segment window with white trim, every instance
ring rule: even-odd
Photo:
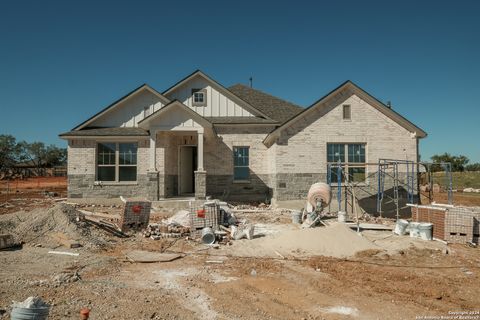
[[[207,94],[206,89],[192,89],[192,97],[193,105],[196,106],[205,106],[206,104],[207,97],[206,94]]]
[[[244,180],[248,180],[250,176],[249,173],[249,146],[239,146],[237,147],[233,147],[234,165],[234,180],[239,181]]]
[[[122,143],[106,142],[97,144],[97,181],[115,182],[136,181],[137,179],[137,143]]]
[[[366,159],[365,154],[366,144],[362,143],[341,144],[337,143],[327,143],[327,161],[330,165],[331,171],[331,181],[334,182],[338,181],[337,173],[339,169],[337,165],[339,161],[343,164],[342,169],[345,173],[349,182],[364,182],[366,175],[366,165],[365,163]],[[341,181],[345,183],[345,174],[342,174]]]

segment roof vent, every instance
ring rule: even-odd
[[[391,101],[387,101],[386,104],[387,107],[391,109],[392,107]]]

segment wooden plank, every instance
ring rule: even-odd
[[[167,262],[172,261],[183,256],[179,254],[169,253],[162,253],[154,252],[139,250],[134,250],[132,251],[126,252],[125,256],[129,260],[133,262],[144,263],[163,262]]]

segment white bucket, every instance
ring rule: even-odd
[[[433,224],[431,223],[420,223],[418,227],[419,231],[420,238],[424,240],[432,240],[432,234]]]
[[[212,228],[208,227],[206,227],[202,229],[202,234],[201,239],[204,244],[214,244],[216,239],[215,234]]]
[[[410,222],[409,225],[409,229],[410,237],[416,238],[420,237],[419,230],[418,228],[420,224],[419,222]]]
[[[408,221],[403,219],[398,219],[400,220],[397,220],[394,231],[395,234],[400,235],[405,235],[407,226],[409,225],[409,223]]]
[[[302,222],[302,212],[297,210],[295,210],[291,212],[292,222],[292,223],[297,224],[301,224]]]
[[[338,211],[338,222],[346,223],[344,222],[346,222],[346,212],[342,211]]]

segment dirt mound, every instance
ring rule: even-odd
[[[243,240],[235,242],[231,249],[232,255],[243,256],[252,256],[259,257],[263,256],[272,257],[276,257],[280,256],[276,252],[284,256],[311,256],[318,255],[336,257],[340,258],[352,256],[361,251],[375,249],[380,249],[376,245],[352,231],[345,224],[335,223],[330,226],[286,231],[274,235],[257,238],[253,240]]]
[[[51,236],[56,233],[62,233],[70,239],[79,241],[83,246],[92,247],[105,246],[108,242],[103,237],[101,231],[96,230],[86,223],[76,221],[78,213],[75,208],[69,205],[60,203],[50,208],[38,208],[29,212],[21,211],[0,216],[0,233],[5,233],[12,234],[17,242],[22,242],[30,244],[40,244],[47,247],[53,247],[58,246],[58,241]]]

